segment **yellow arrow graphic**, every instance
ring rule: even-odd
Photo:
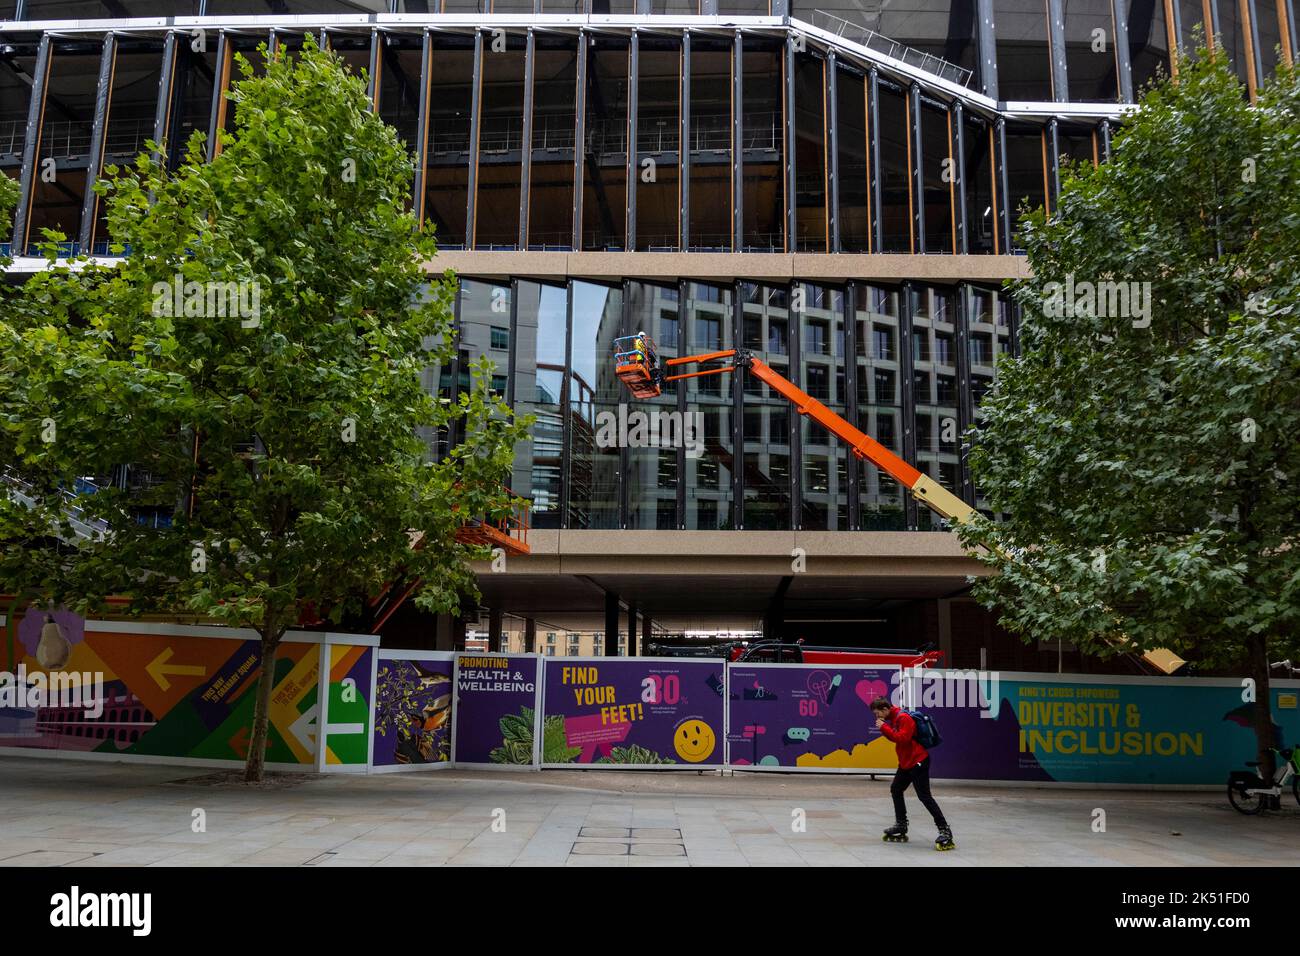
[[[146,667],[147,673],[156,681],[162,691],[168,691],[171,685],[166,675],[181,676],[205,676],[206,668],[201,665],[171,665],[167,664],[175,651],[171,648],[166,648]]]

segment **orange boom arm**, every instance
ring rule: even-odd
[[[808,416],[850,446],[855,456],[870,462],[909,490],[913,496],[941,516],[957,523],[969,521],[975,510],[928,475],[924,474],[757,358],[745,352],[734,349],[669,359],[660,364],[652,341],[643,334],[617,339],[616,344],[616,373],[638,399],[657,397],[666,382],[745,369],[792,404],[799,414]],[[668,369],[690,365],[706,365],[710,363],[726,363],[678,374],[665,374]]]
[[[657,398],[666,382],[745,369],[792,404],[800,414],[808,416],[849,445],[855,456],[871,462],[882,471],[909,489],[913,496],[939,515],[958,524],[969,522],[975,513],[974,509],[929,476],[921,472],[829,408],[800,389],[765,363],[742,350],[727,350],[669,359],[660,363],[654,344],[645,333],[615,339],[616,374],[638,398]],[[1165,648],[1141,653],[1146,661],[1165,673],[1173,673],[1186,662]],[[705,365],[709,367],[673,375],[666,374],[667,369],[688,365]]]

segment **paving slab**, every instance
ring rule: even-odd
[[[1034,866],[1185,866],[1300,865],[1300,855],[1287,852],[1300,841],[1300,808],[1249,819],[1230,810],[1221,792],[1000,788],[937,783],[934,791],[955,831],[958,848],[945,854],[933,851],[934,827],[912,799],[912,842],[885,845],[879,835],[893,820],[887,780],[843,775],[503,772],[459,770],[395,775],[326,775],[306,778],[290,787],[251,790],[202,784],[193,767],[0,757],[0,803],[11,810],[0,826],[0,866],[619,866],[858,866],[886,863],[921,867]],[[1093,830],[1097,808],[1106,810],[1104,832]],[[196,809],[202,809],[203,829],[195,833]],[[493,828],[504,810],[504,830]]]

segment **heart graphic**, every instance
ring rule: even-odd
[[[877,680],[871,681],[863,679],[856,682],[855,691],[858,697],[869,707],[872,701],[879,696],[888,697],[888,688],[885,682]]]

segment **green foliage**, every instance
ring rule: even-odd
[[[544,717],[543,724],[542,759],[543,763],[568,763],[574,761],[582,752],[581,748],[568,747],[564,727],[564,717],[557,715]]]
[[[673,764],[677,762],[672,759],[665,757],[654,751],[639,745],[632,745],[627,747],[612,747],[609,756],[600,758],[597,763],[616,764],[644,764],[648,765],[661,764]]]
[[[1003,522],[980,521],[963,530],[963,541],[996,549],[982,558],[998,575],[979,580],[974,593],[1025,639],[1067,639],[1104,656],[1132,642],[1144,649],[1166,646],[1211,666],[1239,666],[1249,657],[1252,675],[1266,674],[1266,659],[1295,655],[1300,614],[1300,437],[1300,92],[1293,76],[1282,74],[1250,107],[1222,57],[1215,61],[1184,61],[1178,82],[1155,85],[1115,139],[1110,163],[1069,169],[1055,215],[1029,214],[1023,238],[1033,275],[1012,290],[1024,310],[1021,357],[1003,360],[970,454],[973,475]],[[1102,307],[1066,314],[1051,297],[1069,277],[1075,282],[1150,283],[1150,315],[1114,315]]]
[[[504,739],[501,746],[490,751],[490,762],[502,764],[523,765],[532,763],[535,715],[534,709],[523,707],[518,715],[507,715],[498,722]],[[543,718],[542,763],[569,763],[581,754],[581,749],[567,746],[564,733],[564,718],[558,714]]]
[[[131,253],[116,267],[54,263],[6,298],[0,321],[0,459],[23,473],[33,508],[0,497],[0,590],[26,590],[91,614],[113,593],[129,596],[134,610],[182,610],[259,630],[272,640],[309,609],[337,619],[399,576],[423,581],[416,601],[428,609],[451,610],[476,587],[468,561],[486,553],[455,541],[455,530],[468,516],[504,516],[509,505],[500,485],[529,421],[515,421],[490,389],[491,366],[484,360],[473,368],[473,388],[455,405],[430,397],[420,373],[451,359],[452,283],[424,271],[437,249],[406,209],[413,169],[406,147],[369,107],[363,80],[307,37],[301,57],[272,57],[262,77],[240,59],[243,80],[234,88],[235,128],[212,163],[204,162],[203,135],[195,133],[181,168],[168,170],[155,143],[127,171],[110,168],[101,184],[114,245]],[[69,498],[75,476],[105,474],[124,463],[150,476],[153,499],[176,507],[168,529],[142,528],[130,513],[140,494],[114,490]],[[440,462],[429,461],[425,439],[453,425],[464,439]],[[102,536],[78,537],[68,506],[104,528]],[[222,300],[222,288],[245,294]]]
[[[20,195],[20,186],[17,180],[7,175],[0,175],[0,241],[7,239],[12,226],[12,217]],[[0,260],[0,265],[6,264]]]

